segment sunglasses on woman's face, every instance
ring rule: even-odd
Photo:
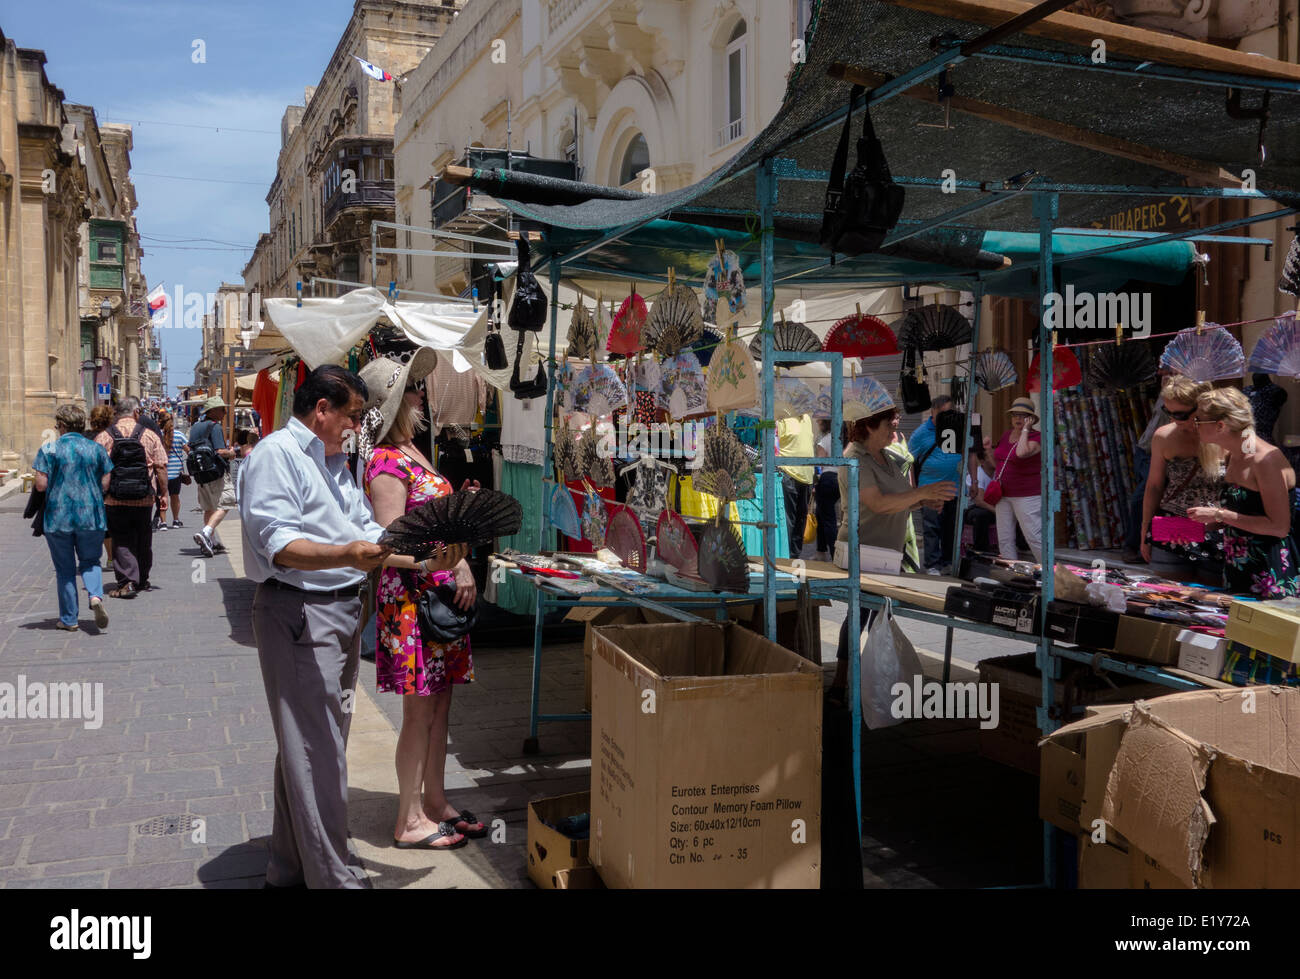
[[[1198,418],[1193,420],[1197,426],[1208,424],[1216,424],[1219,420],[1211,419],[1202,419]]]
[[[1195,409],[1183,411],[1169,411],[1168,413],[1171,418],[1176,421],[1186,421],[1190,419],[1194,416]]]

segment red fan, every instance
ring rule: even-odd
[[[639,521],[628,507],[607,504],[607,508],[612,511],[605,534],[605,546],[614,552],[620,559],[625,567],[644,573],[646,566],[646,545]]]
[[[883,320],[869,314],[852,314],[837,321],[828,333],[823,346],[824,352],[837,352],[847,357],[866,357],[890,355],[900,353],[896,337],[892,330]]]
[[[666,508],[659,516],[656,527],[657,553],[661,559],[681,572],[690,575],[698,575],[698,546],[690,529],[680,515]]]
[[[642,349],[642,331],[648,316],[647,305],[640,295],[633,291],[621,305],[613,321],[607,343],[607,350],[612,353],[623,355],[633,354]]]
[[[1077,358],[1068,347],[1056,346],[1053,351],[1053,391],[1060,390],[1082,384],[1082,369]],[[1040,354],[1035,354],[1028,371],[1027,391],[1032,394],[1040,391]]]

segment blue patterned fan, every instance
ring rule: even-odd
[[[1300,379],[1300,323],[1295,314],[1291,313],[1278,318],[1273,326],[1260,339],[1252,352],[1249,363],[1249,371],[1253,373],[1264,373]]]
[[[577,509],[570,491],[565,485],[556,485],[552,491],[549,508],[549,522],[562,534],[575,540],[583,537]]]
[[[1160,360],[1160,367],[1199,382],[1203,382],[1242,377],[1245,366],[1245,356],[1240,344],[1224,327],[1211,323],[1205,323],[1202,329],[1190,328],[1179,332],[1166,346]]]
[[[982,351],[976,358],[974,371],[976,384],[986,391],[992,393],[1015,385],[1018,380],[1018,375],[1011,357],[1003,350]]]
[[[774,379],[774,410],[776,419],[799,417],[805,414],[815,414],[817,410],[817,395],[809,385],[800,378],[781,374]]]

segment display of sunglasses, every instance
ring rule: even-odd
[[[1168,411],[1169,416],[1176,421],[1185,421],[1190,419],[1194,416],[1195,409],[1191,409],[1186,411]]]

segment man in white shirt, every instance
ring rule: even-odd
[[[349,867],[347,844],[347,774],[345,752],[358,669],[363,585],[367,572],[379,566],[391,552],[376,542],[383,532],[351,475],[343,449],[344,433],[357,430],[368,394],[359,376],[329,364],[312,371],[295,394],[292,417],[286,426],[265,438],[243,466],[238,496],[246,571],[259,584],[253,604],[253,628],[278,747],[275,765],[274,813],[267,887],[357,888],[365,885]]]

